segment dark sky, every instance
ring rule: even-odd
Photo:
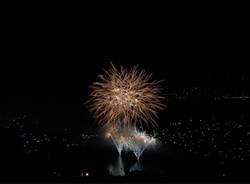
[[[147,16],[130,17],[122,16],[116,19],[109,17],[94,17],[90,19],[81,18],[75,19],[59,19],[47,17],[38,17],[26,16],[22,17],[14,16],[8,22],[2,34],[3,43],[1,69],[1,101],[13,108],[13,104],[47,104],[45,108],[64,109],[73,111],[70,104],[77,104],[80,109],[86,99],[89,92],[88,87],[96,78],[103,68],[108,68],[110,60],[117,65],[131,66],[136,64],[150,72],[154,73],[156,79],[166,79],[166,87],[175,88],[189,87],[195,85],[207,86],[209,77],[216,78],[244,75],[247,73],[246,63],[247,59],[244,46],[246,29],[245,24],[241,24],[239,19],[231,17],[223,18],[193,15],[187,16],[183,15],[166,17],[157,14],[153,17]],[[220,86],[215,79],[212,85]]]

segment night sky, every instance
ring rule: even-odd
[[[153,16],[149,13],[130,16],[117,11],[120,16],[115,19],[113,15],[98,16],[78,14],[70,16],[33,16],[29,14],[21,16],[7,16],[1,37],[1,46],[0,87],[1,91],[0,102],[0,169],[0,180],[9,181],[43,180],[48,181],[80,181],[84,180],[103,181],[115,180],[150,181],[249,181],[250,135],[249,115],[250,101],[250,77],[247,64],[249,58],[245,44],[248,42],[247,27],[241,18],[222,14],[215,16],[195,14],[185,14],[157,12]],[[124,177],[113,178],[104,174],[106,165],[117,158],[115,149],[104,141],[100,134],[100,127],[85,105],[90,91],[89,86],[97,79],[97,75],[110,68],[110,61],[116,66],[131,67],[138,64],[140,68],[152,73],[154,79],[165,79],[162,84],[167,101],[167,108],[159,114],[158,129],[148,131],[154,132],[161,144],[156,150],[146,150],[141,161],[149,170],[131,173]],[[128,160],[134,160],[133,156],[128,155]],[[89,177],[80,174],[90,173]]]

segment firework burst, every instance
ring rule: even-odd
[[[137,66],[136,66],[129,70],[125,69],[121,66],[120,70],[114,67],[111,62],[112,68],[108,71],[104,71],[105,74],[99,76],[100,82],[94,82],[92,86],[91,85],[92,91],[88,102],[90,111],[95,113],[96,117],[99,122],[107,124],[129,125],[130,126],[137,123],[156,126],[157,124],[155,119],[158,118],[157,111],[162,110],[166,106],[161,102],[165,99],[161,94],[162,89],[159,85],[159,81],[151,80],[151,75],[147,75],[146,70],[139,70]]]

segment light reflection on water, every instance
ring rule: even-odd
[[[125,176],[124,165],[124,164],[120,155],[119,155],[117,159],[113,164],[109,164],[107,168],[108,172],[109,175],[116,176]]]
[[[107,166],[108,175],[117,176],[124,176],[126,175],[125,166],[124,162],[120,154],[115,161],[115,162],[112,163]],[[132,164],[128,170],[128,172],[138,171],[142,171],[143,169],[143,167],[139,160],[136,160],[133,165]]]
[[[130,167],[129,172],[138,171],[142,171],[143,169],[143,167],[139,160],[138,160]]]

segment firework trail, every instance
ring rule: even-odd
[[[136,66],[129,70],[125,69],[121,66],[119,71],[111,62],[112,68],[108,71],[104,71],[104,75],[99,75],[100,82],[94,82],[91,87],[92,89],[88,103],[90,111],[94,113],[98,121],[109,126],[119,125],[117,126],[126,125],[131,126],[137,123],[149,125],[157,126],[155,119],[158,118],[157,111],[162,110],[166,106],[162,103],[165,98],[161,94],[162,89],[159,85],[159,81],[151,80],[151,75],[149,75],[143,70],[139,70],[137,66]]]

